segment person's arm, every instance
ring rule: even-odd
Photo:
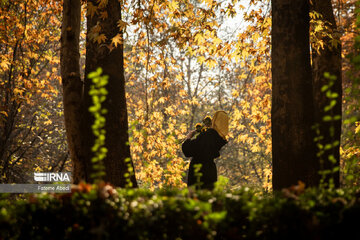
[[[186,138],[187,139],[185,140],[190,139],[195,135],[196,131],[197,130],[192,130],[194,131],[191,131],[187,134]]]
[[[182,145],[182,150],[185,156],[188,157],[193,157],[196,150],[196,139],[190,139],[195,135],[196,131],[194,130],[188,133],[183,144]]]

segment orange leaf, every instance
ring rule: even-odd
[[[112,42],[115,46],[116,48],[119,43],[120,45],[123,44],[123,39],[121,35],[122,34],[117,34],[116,36],[112,38]]]
[[[116,23],[118,23],[117,27],[118,26],[120,30],[121,31],[125,30],[128,25],[129,24],[121,20],[120,20]]]
[[[94,38],[94,42],[95,41],[99,44],[100,44],[106,41],[107,37],[103,34],[100,34],[100,35]]]
[[[107,11],[102,11],[100,14],[100,18],[103,20],[107,18],[108,18],[108,14]]]
[[[88,2],[87,9],[87,15],[90,15],[90,17],[93,17],[96,12],[97,14],[97,9],[99,9],[90,2]]]

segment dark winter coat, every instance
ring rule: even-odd
[[[192,157],[190,164],[188,175],[187,183],[188,187],[197,183],[197,179],[194,166],[196,164],[201,164],[201,167],[199,173],[201,173],[200,181],[201,185],[200,187],[204,189],[212,189],[214,186],[214,184],[217,180],[217,169],[215,164],[214,159],[220,156],[219,150],[228,142],[218,134],[216,130],[210,128],[206,131],[202,132],[194,139],[187,139],[182,145],[182,151],[186,157]]]

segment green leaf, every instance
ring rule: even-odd
[[[340,145],[340,143],[337,139],[333,144],[333,147],[336,147]]]
[[[328,85],[324,85],[323,87],[322,85],[321,92],[324,92],[329,89],[329,86]]]
[[[335,92],[333,94],[332,92],[331,98],[338,98],[339,96],[339,94]]]
[[[330,110],[336,105],[337,101],[335,100],[331,100],[330,104],[324,108],[324,110],[325,112]]]
[[[332,148],[332,144],[326,144],[324,149],[327,150],[331,149]]]
[[[323,121],[327,122],[332,121],[332,117],[329,115],[327,115],[323,117]]]
[[[330,162],[335,164],[336,162],[336,160],[334,156],[332,155],[331,154],[328,158],[328,159]]]
[[[333,118],[333,120],[338,121],[336,120],[341,120],[341,116],[339,115],[335,115]]]
[[[352,116],[351,118],[345,120],[344,123],[345,124],[351,124],[356,122],[357,121],[357,117],[356,116]]]

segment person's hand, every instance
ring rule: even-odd
[[[186,139],[190,139],[195,135],[196,131],[197,130],[193,130],[191,131],[187,134]]]

